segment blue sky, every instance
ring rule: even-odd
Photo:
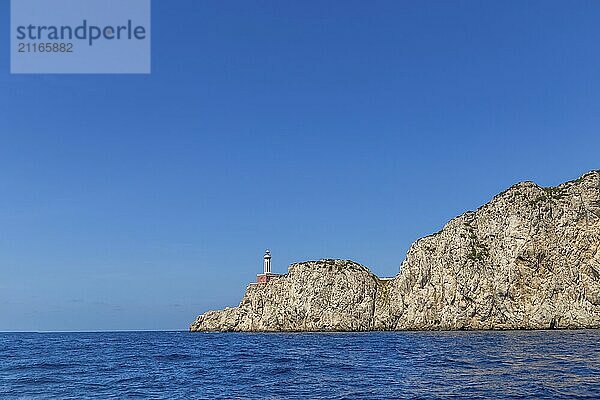
[[[517,181],[533,180],[542,185],[554,185],[599,168],[600,112],[600,3],[591,1],[413,2],[233,1],[153,1],[152,75],[9,75],[9,29],[0,30],[0,139],[0,330],[184,329],[201,311],[237,305],[247,284],[260,270],[264,248],[272,249],[274,272],[284,272],[290,263],[309,259],[342,258],[360,261],[382,277],[396,274],[411,242],[441,228],[448,219],[478,206]],[[9,25],[9,2],[0,3],[1,24]]]

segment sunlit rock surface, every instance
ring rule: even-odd
[[[339,260],[310,261],[291,265],[287,274],[266,284],[250,285],[238,307],[204,313],[190,326],[190,331],[340,331],[409,330],[596,328],[600,327],[600,171],[593,171],[574,181],[552,188],[542,188],[531,182],[520,183],[503,192],[474,212],[468,212],[452,220],[439,233],[420,239],[412,245],[397,277],[387,280],[379,279],[365,267],[351,261]]]

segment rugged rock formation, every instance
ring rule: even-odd
[[[542,188],[531,182],[520,183],[503,192],[474,212],[468,212],[452,220],[439,233],[420,239],[412,245],[397,277],[387,280],[379,279],[366,268],[351,261],[325,260],[290,265],[288,274],[266,284],[249,286],[239,307],[208,312],[198,317],[190,327],[191,331],[325,331],[503,329],[600,328],[600,171],[593,171],[574,181],[552,188]]]

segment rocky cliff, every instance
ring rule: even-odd
[[[398,275],[392,279],[380,279],[363,266],[351,261],[335,260],[310,261],[291,265],[287,274],[266,284],[250,285],[238,307],[204,313],[190,326],[190,331],[324,331],[506,329],[600,328],[600,171],[593,171],[574,181],[551,188],[544,188],[530,182],[520,183],[503,192],[474,212],[468,212],[452,220],[439,232],[419,240],[412,245]]]

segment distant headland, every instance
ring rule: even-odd
[[[250,284],[238,307],[206,312],[190,324],[190,331],[293,332],[308,331],[477,330],[506,329],[569,329],[600,328],[600,171],[592,171],[573,181],[548,189],[529,182],[519,183],[498,195],[474,212],[468,212],[448,222],[441,231],[416,241],[410,248],[397,276],[390,279],[378,278],[362,265],[346,260],[321,260],[292,264],[285,275],[271,274],[271,253],[267,251],[264,257],[263,274],[258,275],[256,283]]]

